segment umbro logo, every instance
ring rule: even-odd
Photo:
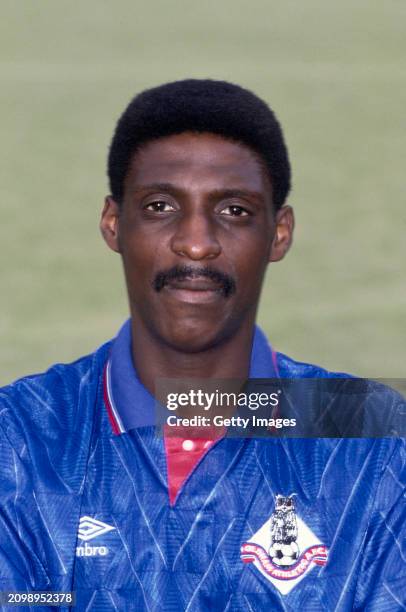
[[[84,541],[88,541],[93,539],[103,534],[115,529],[115,528],[103,522],[93,518],[89,516],[84,516],[80,518],[78,533],[79,538]]]
[[[80,518],[78,533],[78,538],[86,543],[76,547],[76,556],[81,557],[106,556],[109,552],[107,546],[90,546],[87,542],[116,528],[89,516],[84,516]]]

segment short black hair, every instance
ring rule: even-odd
[[[290,190],[291,174],[289,159],[281,127],[273,112],[264,101],[250,91],[232,83],[217,80],[189,79],[169,83],[146,90],[134,97],[118,121],[110,147],[108,159],[108,174],[112,196],[119,204],[123,201],[124,183],[132,157],[141,146],[147,142],[171,135],[185,132],[214,133],[248,146],[262,158],[270,175],[273,191],[273,203],[277,211],[283,204]]]

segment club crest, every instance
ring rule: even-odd
[[[316,566],[324,566],[327,562],[328,549],[315,535],[296,513],[294,494],[289,496],[276,495],[274,511],[262,527],[254,534],[250,540],[241,546],[241,558],[244,563],[252,563],[269,580],[275,585],[282,594],[286,594],[301,581],[305,574]]]

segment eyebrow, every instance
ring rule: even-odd
[[[234,197],[251,198],[262,201],[265,199],[261,192],[249,190],[233,188],[225,188],[223,189],[216,189],[209,192],[209,195],[214,198],[230,198]],[[136,186],[134,190],[134,193],[149,191],[164,191],[178,195],[185,195],[186,191],[182,189],[182,188],[171,183],[160,182],[158,183],[154,183]]]

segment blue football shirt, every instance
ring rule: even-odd
[[[165,449],[148,416],[151,397],[141,384],[131,363],[130,336],[126,326],[115,341],[71,365],[56,365],[44,374],[23,378],[0,392],[0,584],[1,590],[75,590],[78,610],[191,611],[294,610],[402,610],[406,607],[405,492],[405,443],[398,439],[271,439],[225,438],[213,445],[184,483],[174,505],[169,504]],[[337,376],[313,365],[301,364],[273,351],[258,330],[252,347],[251,377],[323,378]],[[109,414],[112,399],[116,415]],[[113,426],[112,416],[122,424]]]

